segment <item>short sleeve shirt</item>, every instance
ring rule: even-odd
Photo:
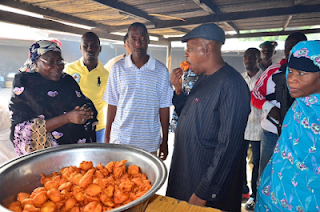
[[[98,112],[98,117],[97,115],[98,123],[95,129],[98,131],[105,128],[106,124],[106,116],[104,108],[107,106],[105,102],[102,99],[108,80],[109,74],[103,66],[99,60],[97,67],[89,72],[87,68],[83,62],[83,58],[82,58],[70,64],[65,67],[64,71],[73,77],[80,87],[83,94],[93,102]]]
[[[161,127],[160,120],[160,108],[164,108],[169,107],[172,103],[173,90],[170,85],[168,70],[164,64],[150,56],[148,62],[139,69],[135,65],[132,61],[131,54],[115,63],[111,71],[108,84],[103,97],[104,101],[111,105],[117,106],[116,116],[112,125],[110,139],[110,143],[120,143],[127,144],[138,147],[150,152],[154,152],[159,148],[160,142],[160,132]]]

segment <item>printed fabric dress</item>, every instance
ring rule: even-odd
[[[255,211],[268,211],[272,212],[279,211],[310,211],[320,211],[320,94],[313,94],[307,97],[297,98],[289,110],[283,122],[282,134],[277,143],[272,157],[264,171],[260,179],[258,190],[258,194]]]
[[[63,73],[59,81],[55,81],[47,80],[37,73],[31,73],[24,72],[16,74],[13,84],[13,93],[9,107],[12,114],[12,121],[10,138],[14,145],[16,151],[20,156],[31,152],[49,147],[53,147],[62,144],[68,144],[92,142],[96,142],[95,131],[95,126],[97,122],[96,116],[97,112],[92,102],[82,94],[79,86],[70,75]],[[51,132],[46,132],[46,120],[63,114],[72,110],[77,106],[82,106],[85,104],[93,109],[94,114],[94,118],[88,121],[84,124],[79,125],[70,123],[58,128]]]

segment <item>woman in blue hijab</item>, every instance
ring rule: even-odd
[[[291,96],[296,99],[287,113],[283,123],[281,136],[276,146],[272,157],[262,175],[259,182],[258,194],[255,211],[268,211],[272,212],[279,211],[320,211],[320,41],[304,41],[298,43],[291,51],[286,74],[287,82]]]

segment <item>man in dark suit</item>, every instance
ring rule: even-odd
[[[225,39],[224,31],[215,24],[204,24],[192,30],[182,38],[182,42],[187,42],[187,48],[185,56],[190,64],[190,69],[200,76],[188,97],[182,92],[181,79],[183,72],[180,68],[173,70],[170,81],[175,88],[173,100],[176,112],[180,115],[175,135],[175,144],[172,161],[168,184],[167,195],[182,200],[188,201],[192,204],[212,207],[227,211],[241,211],[242,178],[241,171],[243,160],[244,133],[250,111],[250,95],[248,87],[241,75],[233,68],[225,63],[221,55],[221,47],[224,43]]]

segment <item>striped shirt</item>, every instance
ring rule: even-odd
[[[264,130],[277,134],[277,127],[267,119],[267,116],[272,108],[275,106],[279,108],[280,108],[280,102],[273,100],[270,101],[266,100],[266,96],[275,92],[275,84],[273,80],[272,79],[272,75],[278,73],[280,68],[282,64],[286,63],[287,61],[288,60],[284,59],[279,63],[281,64],[276,64],[269,66],[267,70],[263,73],[256,83],[254,87],[251,92],[251,102],[253,106],[259,109],[262,109],[263,113],[262,112],[261,126]],[[272,120],[277,123],[279,122],[274,119]]]
[[[159,148],[161,127],[160,120],[160,108],[165,108],[171,106],[172,102],[173,91],[170,84],[168,69],[159,61],[150,56],[148,62],[139,69],[134,64],[131,59],[131,55],[120,60],[113,66],[109,77],[109,81],[105,92],[103,98],[108,104],[117,106],[116,116],[112,125],[110,137],[110,143],[127,144],[138,147],[150,152],[154,152]]]
[[[251,112],[249,116],[245,132],[245,140],[254,141],[260,141],[261,139],[262,134],[262,130],[260,122],[261,122],[262,110],[255,108],[251,103]],[[261,68],[253,77],[250,77],[246,71],[245,72],[241,74],[244,79],[246,82],[251,92],[254,87],[257,81],[262,74],[263,72]]]

